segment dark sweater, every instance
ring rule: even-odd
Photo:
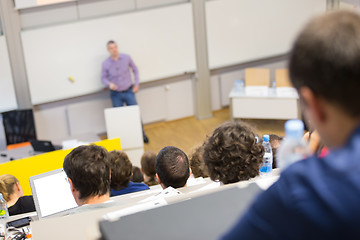
[[[10,216],[20,214],[36,211],[34,203],[33,198],[32,196],[22,196],[24,197],[20,197],[16,203],[12,206],[8,208]]]

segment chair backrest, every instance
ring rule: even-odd
[[[278,87],[293,87],[290,81],[288,69],[277,69],[275,73],[276,85]]]
[[[270,73],[269,69],[263,68],[249,68],[245,69],[245,86],[269,86],[270,84]]]

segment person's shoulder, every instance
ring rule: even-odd
[[[119,55],[121,59],[130,61],[132,59],[130,55],[126,53],[120,53]]]
[[[125,58],[131,58],[129,54],[125,53],[120,53],[119,56]]]
[[[108,57],[102,62],[102,66],[106,66],[110,64],[111,58],[110,56]]]
[[[129,185],[130,188],[130,184],[132,188],[141,189],[145,190],[150,189],[145,183],[138,183],[130,182]]]
[[[30,195],[28,196],[23,196],[19,198],[19,201],[24,202],[34,202],[33,198],[34,197]]]

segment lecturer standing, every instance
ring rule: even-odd
[[[138,70],[135,64],[129,55],[125,54],[120,54],[118,50],[117,44],[112,40],[107,43],[107,49],[110,55],[102,64],[102,81],[109,89],[113,107],[117,107],[124,106],[125,102],[126,106],[137,105],[135,94],[139,89],[139,77]],[[149,141],[143,129],[143,134],[144,142],[147,143]],[[135,83],[133,83],[130,71],[130,67],[134,75]]]

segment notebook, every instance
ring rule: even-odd
[[[51,216],[58,216],[65,215],[73,209],[77,207],[76,203],[71,192],[70,185],[67,178],[66,174],[63,169],[58,169],[53,171],[30,177],[29,179],[32,192],[34,200],[36,211],[38,215],[39,219]]]

